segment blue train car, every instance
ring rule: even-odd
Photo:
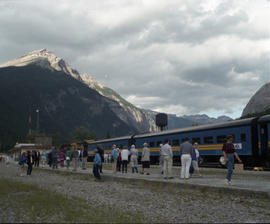
[[[270,115],[266,115],[261,117],[258,119],[258,130],[259,148],[259,152],[260,156],[262,159],[262,165],[268,167],[270,167]]]
[[[166,139],[170,140],[173,150],[175,161],[180,160],[179,155],[179,147],[185,137],[188,137],[192,143],[198,142],[199,146],[199,149],[201,157],[204,161],[204,162],[217,161],[222,154],[221,150],[224,142],[225,142],[226,136],[230,134],[234,137],[234,144],[237,152],[246,163],[251,163],[254,161],[251,157],[255,151],[258,151],[258,141],[257,137],[256,124],[256,118],[249,118],[247,119],[239,120],[216,124],[207,125],[171,130],[165,131],[157,133],[153,133],[134,136],[136,146],[141,153],[143,143],[145,142],[149,145],[152,157],[159,155],[159,145],[164,143]]]
[[[175,164],[180,164],[179,150],[184,138],[189,137],[191,144],[196,142],[199,144],[198,148],[203,162],[207,163],[210,162],[218,162],[219,158],[222,154],[222,147],[227,135],[232,135],[234,139],[234,144],[237,152],[240,156],[245,166],[261,165],[264,160],[264,165],[270,167],[269,156],[270,158],[270,114],[256,119],[256,117],[238,120],[215,124],[197,126],[153,133],[142,134],[109,139],[102,140],[89,143],[88,148],[89,152],[89,156],[93,156],[94,152],[93,151],[96,147],[97,144],[101,144],[105,150],[105,153],[111,153],[111,148],[113,144],[117,145],[120,148],[126,146],[130,147],[133,143],[139,151],[139,158],[141,155],[143,143],[147,142],[150,149],[151,163],[157,163],[159,159],[160,144],[164,144],[165,140],[169,139],[172,146]]]

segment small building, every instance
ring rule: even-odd
[[[18,160],[20,156],[21,153],[29,151],[38,151],[42,152],[44,149],[47,153],[48,152],[51,150],[51,147],[45,147],[40,144],[28,143],[16,143],[16,144],[13,148],[9,150],[10,155],[13,160]]]

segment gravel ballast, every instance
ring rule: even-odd
[[[91,171],[89,168],[89,176],[85,174],[78,175],[76,174],[62,173],[33,168],[32,176],[19,176],[18,166],[14,165],[6,166],[2,164],[0,171],[0,176],[25,183],[34,184],[44,189],[56,192],[67,197],[75,196],[87,200],[88,203],[96,205],[102,209],[102,206],[107,205],[124,212],[130,212],[135,215],[140,214],[147,220],[164,223],[165,222],[193,222],[200,223],[204,222],[227,223],[248,223],[253,222],[266,223],[270,223],[270,200],[260,198],[244,196],[237,196],[228,194],[212,193],[202,191],[186,187],[183,189],[177,186],[168,188],[159,186],[139,183],[129,183],[113,180],[95,181],[92,177]],[[0,223],[7,216],[12,216],[14,212],[11,207],[9,212],[0,212]]]

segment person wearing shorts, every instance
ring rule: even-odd
[[[146,169],[146,174],[149,175],[150,173],[150,150],[147,146],[147,143],[144,143],[143,145],[144,147],[142,151],[142,160],[141,158],[142,164],[142,169],[141,174],[145,174],[144,173]]]

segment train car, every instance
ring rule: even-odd
[[[197,142],[199,146],[200,155],[203,163],[217,163],[222,153],[222,147],[227,135],[232,135],[234,139],[233,141],[237,152],[246,166],[260,165],[264,160],[264,165],[269,167],[270,165],[269,159],[270,155],[270,114],[259,118],[257,117],[231,121],[215,124],[196,126],[153,133],[142,134],[102,140],[92,142],[88,144],[89,156],[95,155],[93,151],[99,143],[103,146],[105,153],[111,153],[111,148],[113,144],[117,145],[120,148],[125,145],[129,147],[134,143],[139,152],[139,158],[141,155],[143,145],[146,141],[150,149],[151,163],[158,163],[159,157],[160,144],[164,144],[165,140],[169,139],[171,143],[173,151],[175,165],[180,164],[179,148],[184,138],[188,137],[191,143]]]
[[[171,130],[155,133],[139,135],[134,136],[136,146],[141,153],[142,149],[142,145],[145,141],[149,145],[151,153],[152,160],[156,161],[159,154],[159,145],[164,143],[166,139],[170,140],[172,146],[175,164],[180,162],[179,151],[179,147],[185,137],[188,137],[192,143],[198,142],[200,154],[203,162],[218,162],[219,157],[222,155],[222,147],[227,135],[232,135],[234,138],[234,144],[237,152],[241,157],[245,164],[249,164],[254,162],[253,154],[258,155],[258,144],[257,127],[256,122],[257,118],[249,118],[246,119],[231,121],[224,123],[205,125],[193,127]]]
[[[258,130],[259,148],[259,152],[261,160],[261,165],[266,167],[270,167],[270,115],[266,115],[261,117],[258,119]]]

